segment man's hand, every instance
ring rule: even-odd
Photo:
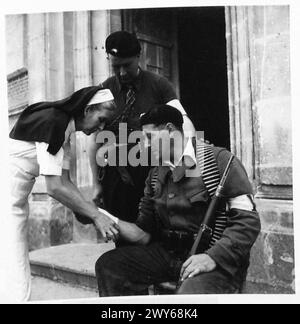
[[[199,255],[194,255],[189,258],[183,265],[181,271],[180,276],[182,280],[183,281],[189,278],[191,278],[201,273],[211,272],[211,271],[215,270],[216,266],[217,266],[215,262],[209,255],[205,254],[197,254]]]
[[[96,227],[100,232],[104,239],[116,241],[119,235],[119,231],[118,231],[116,223],[107,216],[99,212],[99,217],[97,217],[94,221],[94,223]]]

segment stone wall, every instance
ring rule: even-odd
[[[40,101],[56,100],[66,97],[78,89],[104,81],[111,74],[105,51],[105,40],[110,32],[121,29],[121,14],[119,10],[112,11],[86,11],[76,12],[15,15],[7,16],[6,23],[8,87],[9,111],[10,128],[12,128],[20,113],[29,104]],[[44,177],[38,177],[30,199],[30,215],[29,246],[30,250],[72,242],[97,242],[98,237],[93,225],[84,226],[77,222],[71,211],[49,197],[46,192]],[[71,141],[73,156],[71,171],[71,177],[86,198],[91,198],[92,180],[87,151],[87,136],[83,134],[76,134]]]
[[[251,66],[252,102],[255,118],[255,147],[256,165],[257,201],[262,221],[263,231],[261,236],[256,245],[253,255],[253,265],[250,274],[252,280],[261,283],[268,283],[270,287],[270,292],[294,292],[294,246],[292,188],[292,135],[290,79],[290,39],[289,6],[273,6],[271,7],[253,7],[249,9],[250,62]]]
[[[7,57],[8,83],[9,124],[11,129],[20,113],[28,104],[40,101],[60,99],[69,95],[74,90],[73,77],[73,60],[64,55],[73,53],[72,42],[73,26],[68,13],[53,13],[49,14],[37,14],[6,16]],[[73,217],[70,211],[49,197],[46,192],[44,177],[38,177],[29,199],[30,205],[29,228],[29,250],[72,242],[73,238]]]
[[[256,194],[256,200],[262,223],[262,232],[253,249],[247,287],[248,292],[277,293],[294,293],[294,250],[292,184],[291,114],[290,99],[289,32],[289,8],[285,6],[226,7],[226,27],[229,91],[231,149],[242,161],[248,172]],[[12,126],[19,112],[14,109],[41,100],[54,100],[68,95],[78,88],[103,81],[111,72],[104,49],[105,38],[110,32],[121,29],[121,11],[109,11],[20,15],[7,17],[7,72],[12,83],[18,80],[25,88],[19,92],[19,101],[12,95],[10,103],[15,113],[11,113],[10,124]],[[95,242],[99,240],[93,226],[83,226],[74,220],[71,212],[47,196],[43,177],[39,177],[30,198],[31,207],[29,240],[31,250],[58,244],[73,242]],[[73,155],[72,178],[87,197],[91,196],[92,183],[86,148],[86,136],[78,135],[72,139]],[[15,91],[13,83],[9,87],[9,94]],[[26,100],[24,93],[26,86],[28,91]]]
[[[74,50],[74,89],[76,90],[85,86],[98,84],[106,79],[110,73],[110,69],[105,50],[105,39],[110,33],[121,28],[121,14],[117,9],[112,11],[98,11],[74,13],[74,42],[73,46]],[[76,152],[76,168],[73,169],[73,180],[86,198],[91,200],[92,194],[92,190],[93,184],[91,171],[89,165],[89,159],[87,150],[88,138],[84,133],[76,133],[76,143],[74,147],[74,152]],[[73,239],[75,243],[88,242],[98,242],[98,234],[93,225],[82,225],[74,218],[73,235]]]
[[[5,28],[6,36],[6,71],[7,75],[8,75],[26,66],[26,48],[24,34],[25,36],[26,30],[25,15],[7,15],[6,18]]]
[[[228,56],[228,69],[231,127],[232,150],[239,156],[246,167],[254,188],[257,206],[262,221],[262,232],[253,249],[248,279],[248,292],[277,293],[294,293],[294,251],[292,185],[292,145],[290,91],[289,6],[256,6],[254,7],[226,7]]]

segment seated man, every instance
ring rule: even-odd
[[[234,158],[224,189],[224,197],[220,209],[216,216],[213,237],[208,248],[202,253],[194,255],[187,259],[188,253],[207,209],[214,189],[214,182],[222,176],[231,155],[226,149],[210,146],[201,141],[195,143],[185,137],[182,129],[183,119],[181,113],[171,106],[164,105],[164,107],[158,106],[142,116],[140,120],[146,138],[151,139],[151,150],[161,164],[151,170],[147,179],[144,194],[140,204],[139,218],[133,223],[116,220],[116,225],[122,238],[134,244],[107,252],[99,258],[96,264],[96,272],[100,296],[120,296],[145,294],[149,285],[156,284],[167,281],[178,281],[181,276],[183,282],[177,292],[179,294],[222,294],[239,292],[246,277],[250,251],[260,231],[260,221],[253,202],[252,189],[245,170],[240,161]],[[161,139],[167,134],[172,139],[179,133],[182,141],[171,141],[169,148],[169,159],[165,160],[166,148],[162,149]],[[204,172],[191,172],[199,166],[198,162],[204,159]]]

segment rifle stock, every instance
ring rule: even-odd
[[[212,198],[207,210],[205,216],[201,225],[198,233],[189,254],[189,257],[198,253],[203,253],[209,246],[210,241],[212,237],[213,231],[210,224],[213,224],[214,219],[220,203],[221,198],[223,195],[224,186],[228,176],[232,162],[235,156],[231,155],[219,184],[216,190],[215,194]],[[178,288],[182,282],[181,278]]]

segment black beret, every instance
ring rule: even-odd
[[[149,124],[153,124],[157,126],[169,123],[170,122],[174,124],[179,130],[182,130],[183,121],[183,117],[181,112],[177,109],[172,106],[164,104],[160,105],[158,105],[154,107],[140,117],[140,125],[143,126]]]
[[[132,57],[137,55],[140,54],[141,50],[141,46],[136,36],[126,31],[118,31],[111,34],[107,37],[105,45],[107,53],[117,57],[124,58]]]

